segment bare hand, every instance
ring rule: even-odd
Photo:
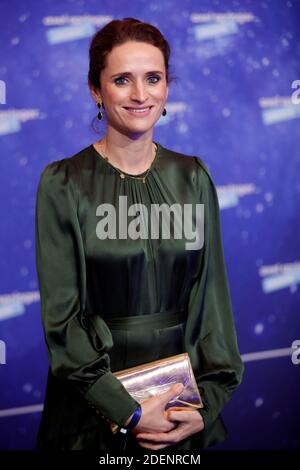
[[[158,432],[154,433],[148,432],[137,432],[136,437],[140,446],[143,447],[154,450],[159,450],[171,445],[175,444],[195,433],[202,431],[204,428],[203,418],[197,410],[191,409],[182,410],[174,407],[165,411],[170,422],[176,423],[176,427],[172,430],[165,432]]]
[[[142,414],[139,422],[133,429],[131,433],[135,435],[138,433],[165,433],[175,428],[177,424],[167,418],[167,412],[165,409],[167,403],[172,399],[178,396],[182,391],[184,387],[181,383],[172,386],[165,392],[160,395],[151,398],[145,401],[141,404],[142,408]]]

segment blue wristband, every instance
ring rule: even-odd
[[[138,423],[141,417],[142,411],[141,405],[139,405],[137,409],[135,411],[130,421],[126,427],[126,429],[130,430],[134,428]]]

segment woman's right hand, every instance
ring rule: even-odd
[[[167,391],[159,395],[146,400],[141,404],[142,410],[141,418],[136,426],[132,429],[131,433],[134,434],[145,432],[167,432],[175,428],[177,424],[168,420],[165,408],[169,401],[180,394],[184,387],[182,383],[177,383],[169,388]],[[130,422],[132,415],[126,420],[125,427]]]

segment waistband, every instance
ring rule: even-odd
[[[183,307],[182,309],[174,309],[151,314],[109,318],[104,319],[106,323],[110,329],[133,330],[143,329],[149,327],[156,329],[165,328],[175,326],[186,321],[186,311]]]

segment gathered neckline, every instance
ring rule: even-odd
[[[147,172],[150,173],[155,166],[157,162],[160,155],[160,151],[161,147],[159,143],[154,141],[153,142],[156,146],[156,151],[154,159],[151,164],[151,167],[149,171],[149,166],[144,172],[136,174],[131,174],[124,171],[110,163],[95,147],[94,144],[89,145],[92,149],[98,160],[100,160],[100,159],[112,168],[118,172],[122,172],[125,175],[131,177],[140,177],[144,176]]]

